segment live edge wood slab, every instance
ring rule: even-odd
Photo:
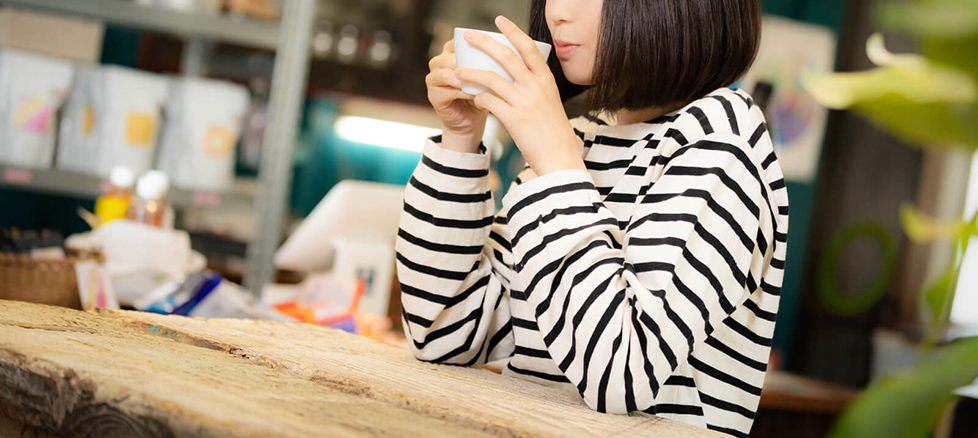
[[[684,438],[719,437],[723,435],[646,414],[612,415],[593,412],[577,395],[477,369],[430,364],[416,360],[409,351],[338,331],[306,324],[243,320],[204,320],[135,312],[101,310],[88,313],[62,308],[0,300],[0,435],[58,437],[586,437],[643,437]]]

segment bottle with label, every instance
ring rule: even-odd
[[[161,228],[173,228],[173,211],[166,199],[169,183],[168,177],[160,171],[149,171],[140,178],[136,186],[136,195],[129,204],[127,219]]]
[[[133,172],[128,167],[122,166],[116,166],[111,169],[110,178],[110,182],[108,190],[96,200],[95,211],[99,224],[104,224],[113,220],[126,218],[129,205],[131,201],[134,178]]]

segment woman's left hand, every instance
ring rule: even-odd
[[[456,69],[456,75],[460,80],[485,86],[496,94],[485,92],[476,96],[474,101],[477,106],[493,113],[507,129],[529,165],[538,176],[561,170],[574,169],[586,170],[581,154],[581,141],[574,132],[563,108],[556,82],[547,62],[538,50],[534,41],[512,22],[501,15],[496,20],[496,25],[518,50],[522,59],[508,47],[482,33],[469,31],[464,36],[472,45],[486,52],[500,63],[516,81],[511,83],[494,72],[470,69]]]

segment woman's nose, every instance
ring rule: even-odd
[[[550,22],[554,24],[564,23],[572,21],[574,12],[574,4],[577,0],[547,0],[546,11]]]

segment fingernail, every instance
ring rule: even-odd
[[[466,40],[470,40],[474,38],[475,34],[475,32],[470,30],[466,30],[468,31],[465,31],[464,36]]]
[[[462,70],[461,68],[456,68],[454,71],[454,75],[458,78],[461,76]]]

